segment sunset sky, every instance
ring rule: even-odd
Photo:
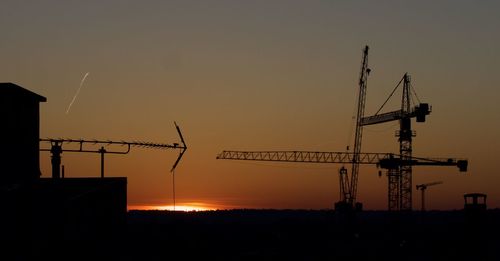
[[[290,150],[343,151],[350,142],[362,50],[365,45],[370,45],[369,66],[372,70],[368,82],[366,116],[375,113],[406,71],[412,76],[412,84],[422,102],[428,102],[433,110],[425,123],[413,124],[417,134],[413,144],[414,155],[424,157],[463,157],[469,159],[469,171],[465,174],[452,167],[415,167],[413,185],[435,181],[445,182],[426,191],[428,209],[462,209],[464,193],[479,192],[488,194],[488,208],[500,207],[500,180],[496,155],[500,155],[500,94],[497,77],[500,63],[500,1],[238,1],[2,1],[0,10],[0,82],[12,82],[46,97],[48,102],[41,104],[41,137],[128,140],[140,140],[168,143],[179,142],[173,121],[180,125],[189,148],[176,171],[177,203],[207,206],[213,208],[281,208],[327,209],[339,200],[338,165],[288,164],[215,160],[221,150]],[[172,205],[172,177],[169,171],[179,151],[134,148],[129,155],[106,155],[106,175],[128,177],[128,205]],[[387,209],[387,176],[378,177],[376,166],[363,166],[360,173],[358,197],[366,209]],[[397,122],[364,128],[362,152],[398,152]],[[62,153],[67,177],[99,177],[98,154]],[[50,154],[41,151],[42,177],[50,177]],[[65,113],[86,72],[88,76],[70,111]],[[414,209],[420,208],[420,193],[414,190]],[[392,111],[400,107],[398,98],[386,107]]]

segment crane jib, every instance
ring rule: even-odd
[[[309,163],[328,163],[341,164],[352,163],[354,157],[354,153],[344,152],[330,152],[308,151],[223,151],[217,155],[216,159],[231,160],[242,160],[261,161],[284,162]],[[376,165],[380,168],[385,169],[393,169],[402,165],[425,166],[457,166],[461,172],[467,171],[468,162],[466,159],[446,158],[432,158],[412,157],[408,160],[402,160],[400,156],[392,153],[359,153],[359,158],[357,163],[362,164],[367,164]]]

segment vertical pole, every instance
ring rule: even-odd
[[[425,210],[425,188],[423,188],[421,189],[422,193],[422,200],[421,198],[422,202],[422,207],[421,211],[424,212]]]
[[[58,141],[54,141],[56,142],[52,142],[50,151],[52,155],[51,157],[52,171],[52,178],[55,179],[59,179],[60,177],[61,153],[62,155],[62,145],[60,145]]]
[[[173,211],[177,210],[176,209],[176,201],[175,186],[175,171],[176,170],[172,171],[172,178],[173,194]]]
[[[339,171],[340,194],[340,197],[339,201],[344,203],[348,202],[346,200],[350,198],[349,183],[348,177],[348,173],[347,169],[343,166],[342,166]]]
[[[106,153],[106,149],[105,151],[104,147],[101,147],[99,151],[99,152],[101,155],[101,178],[104,178],[104,154]]]

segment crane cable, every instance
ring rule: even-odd
[[[410,81],[410,88],[418,102],[418,103],[422,103],[421,102],[414,88],[413,87],[413,83],[412,85]]]
[[[176,169],[172,170],[172,180],[173,196],[173,211],[177,210],[176,209],[176,201],[175,184],[175,170]]]
[[[393,95],[402,82],[403,82],[404,78],[405,77],[403,77],[396,86],[393,90],[389,96],[382,105],[377,111],[375,114],[375,115],[379,115],[378,114],[386,104]]]
[[[353,131],[356,119],[357,110],[357,106],[358,96],[360,95],[356,95],[355,100],[355,102],[356,106],[354,106],[350,122],[349,127],[348,135],[347,136],[347,140],[346,151],[349,151],[349,148],[351,144],[351,142],[353,138]]]

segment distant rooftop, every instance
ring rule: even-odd
[[[30,97],[39,102],[46,102],[47,100],[46,98],[40,95],[30,91],[24,88],[13,83],[7,82],[9,83],[0,83],[0,95],[2,96],[6,95],[16,97],[14,96],[25,97]]]

